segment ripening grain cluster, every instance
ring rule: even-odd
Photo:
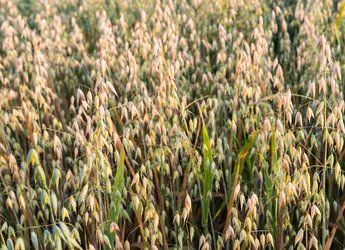
[[[337,0],[97,0],[0,0],[0,250],[51,249],[187,250],[304,249],[345,249],[345,147],[344,102],[345,25],[345,1]]]

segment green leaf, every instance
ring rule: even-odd
[[[239,182],[239,178],[241,170],[242,169],[244,168],[244,162],[245,158],[254,144],[256,136],[256,132],[253,132],[246,141],[240,152],[238,162],[237,160],[236,166],[235,175],[233,179],[232,184],[231,194],[228,201],[228,208],[227,215],[224,228],[228,228],[231,216],[233,206],[234,198],[234,191],[236,187]]]
[[[118,164],[116,173],[115,178],[114,185],[115,191],[118,190],[122,195],[122,193],[124,186],[124,165],[125,167],[124,160],[124,150],[122,147],[120,154],[120,160]]]
[[[274,236],[276,234],[277,226],[277,210],[275,209],[275,205],[277,198],[274,198],[274,185],[272,182],[271,177],[269,171],[268,164],[265,170],[265,180],[266,192],[267,200],[269,207],[271,211],[276,211],[272,214],[271,221],[271,225]],[[271,154],[272,168],[272,172],[273,176],[277,176],[279,171],[278,166],[278,158],[277,154],[276,139],[275,127],[274,123],[272,127],[271,144]]]
[[[124,187],[125,180],[124,177],[124,171],[125,165],[124,161],[125,155],[124,148],[122,148],[120,152],[120,159],[118,163],[117,169],[113,186],[113,201],[111,202],[110,209],[110,220],[117,223],[121,213],[122,217],[124,215],[123,211],[121,201],[122,203],[122,197],[121,197]],[[110,225],[106,233],[112,247],[113,249],[114,247],[114,242],[115,238],[114,234],[110,232]],[[124,218],[128,217],[128,214],[126,213]]]
[[[338,18],[337,19],[335,23],[336,25],[337,30],[340,26],[345,10],[345,3],[344,3],[341,8],[339,12]]]
[[[211,198],[208,194],[213,192],[212,191],[213,179],[213,175],[211,165],[213,160],[212,157],[212,150],[208,132],[204,123],[203,121],[203,124],[202,131],[204,148],[203,155],[204,165],[203,163],[204,179],[203,191],[202,200],[202,223],[203,227],[207,227],[209,210]]]
[[[250,150],[253,146],[255,141],[256,135],[255,131],[254,133],[252,133],[246,141],[240,152],[240,159],[238,160],[243,160],[249,152]]]
[[[273,169],[274,174],[277,174],[278,172],[278,160],[277,155],[276,140],[275,125],[272,126],[271,144],[272,159]]]
[[[232,175],[231,180],[232,178],[232,183],[236,182],[236,178],[237,179],[240,172],[240,169],[243,168],[243,161],[251,148],[254,144],[256,135],[255,133],[252,133],[247,140],[242,148],[241,148],[239,157],[238,162],[236,165],[236,170]],[[232,193],[233,192],[229,192],[227,196],[223,201],[216,213],[213,219],[214,220],[221,212],[224,209],[228,202]],[[232,186],[233,190],[235,188],[237,184]],[[241,162],[242,167],[237,165]]]

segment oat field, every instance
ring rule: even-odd
[[[117,249],[232,250],[261,249],[274,250],[345,249],[345,149],[344,100],[345,82],[342,73],[345,67],[345,0],[0,0],[0,250],[49,249],[97,249],[104,250]]]

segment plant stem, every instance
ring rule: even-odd
[[[324,150],[324,159],[323,174],[322,178],[323,192],[323,198],[322,217],[322,245],[324,249],[326,242],[326,179],[327,159],[327,151],[328,137],[327,132],[328,134],[327,127],[327,106],[326,91],[324,94],[324,119],[325,123],[324,128],[324,134],[326,138],[324,138],[325,143]]]

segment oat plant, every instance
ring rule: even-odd
[[[233,249],[345,249],[344,140],[345,135],[343,81],[345,41],[344,0],[298,0],[294,1],[272,0],[146,0],[142,1],[126,0],[0,0],[0,249],[200,249],[204,250]]]

